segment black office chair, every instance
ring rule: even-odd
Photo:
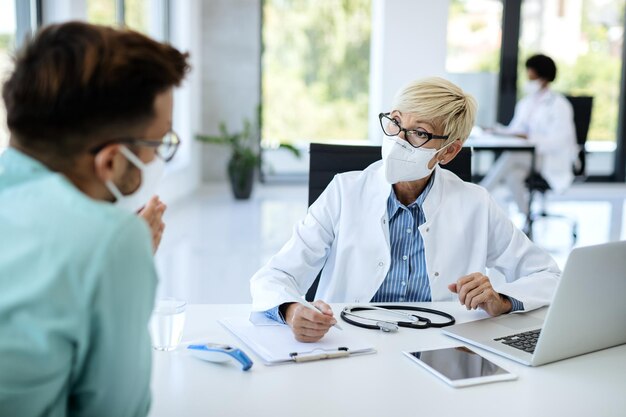
[[[362,170],[374,162],[381,159],[381,146],[353,146],[310,143],[309,194],[309,206],[316,200],[332,180],[336,174],[351,171]],[[441,166],[451,171],[465,181],[471,181],[471,148],[462,148],[461,152],[449,163]],[[319,274],[305,296],[307,301],[314,301],[320,276]]]
[[[579,147],[579,152],[572,168],[575,177],[574,182],[583,182],[586,178],[586,158],[585,145],[591,120],[593,97],[587,96],[565,96],[572,104],[577,143]],[[538,173],[533,173],[525,180],[531,192],[531,202],[535,193],[539,193],[542,198],[542,206],[539,212],[530,216],[531,222],[528,226],[529,237],[532,237],[532,225],[537,218],[557,218],[565,220],[571,224],[573,242],[575,245],[578,234],[578,225],[576,220],[563,215],[551,214],[547,212],[545,203],[547,191],[551,189],[546,180]]]

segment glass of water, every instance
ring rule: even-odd
[[[186,302],[172,298],[164,298],[156,301],[150,323],[150,330],[153,349],[160,351],[170,351],[176,348],[180,342],[182,338],[185,320]]]

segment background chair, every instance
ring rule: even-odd
[[[572,167],[575,178],[574,182],[583,182],[586,177],[586,156],[585,147],[591,119],[593,101],[593,97],[587,96],[565,96],[572,104],[577,143],[579,147],[577,158]],[[538,213],[531,213],[531,221],[528,227],[528,234],[532,239],[532,225],[537,218],[559,218],[571,223],[572,235],[573,243],[576,243],[578,232],[578,226],[577,221],[566,216],[548,213],[546,209],[546,194],[551,188],[545,179],[538,173],[531,173],[526,182],[531,192],[531,201],[535,193],[539,193],[542,198],[542,206]]]
[[[335,175],[340,173],[364,169],[374,162],[381,159],[381,146],[353,146],[310,143],[309,195],[309,207],[318,198],[332,180]],[[451,171],[465,181],[471,181],[471,148],[462,148],[461,152],[450,163],[441,166]],[[314,301],[320,276],[319,274],[305,296],[307,301]]]

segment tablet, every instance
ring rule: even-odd
[[[458,347],[430,350],[415,352],[402,352],[408,357],[422,366],[452,386],[457,387],[461,387],[498,381],[513,380],[518,377],[466,347],[460,346]]]

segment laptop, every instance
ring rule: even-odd
[[[522,314],[510,314],[452,326],[442,330],[445,334],[530,366],[537,366],[626,343],[626,241],[573,249],[569,256],[551,305],[545,308]]]

